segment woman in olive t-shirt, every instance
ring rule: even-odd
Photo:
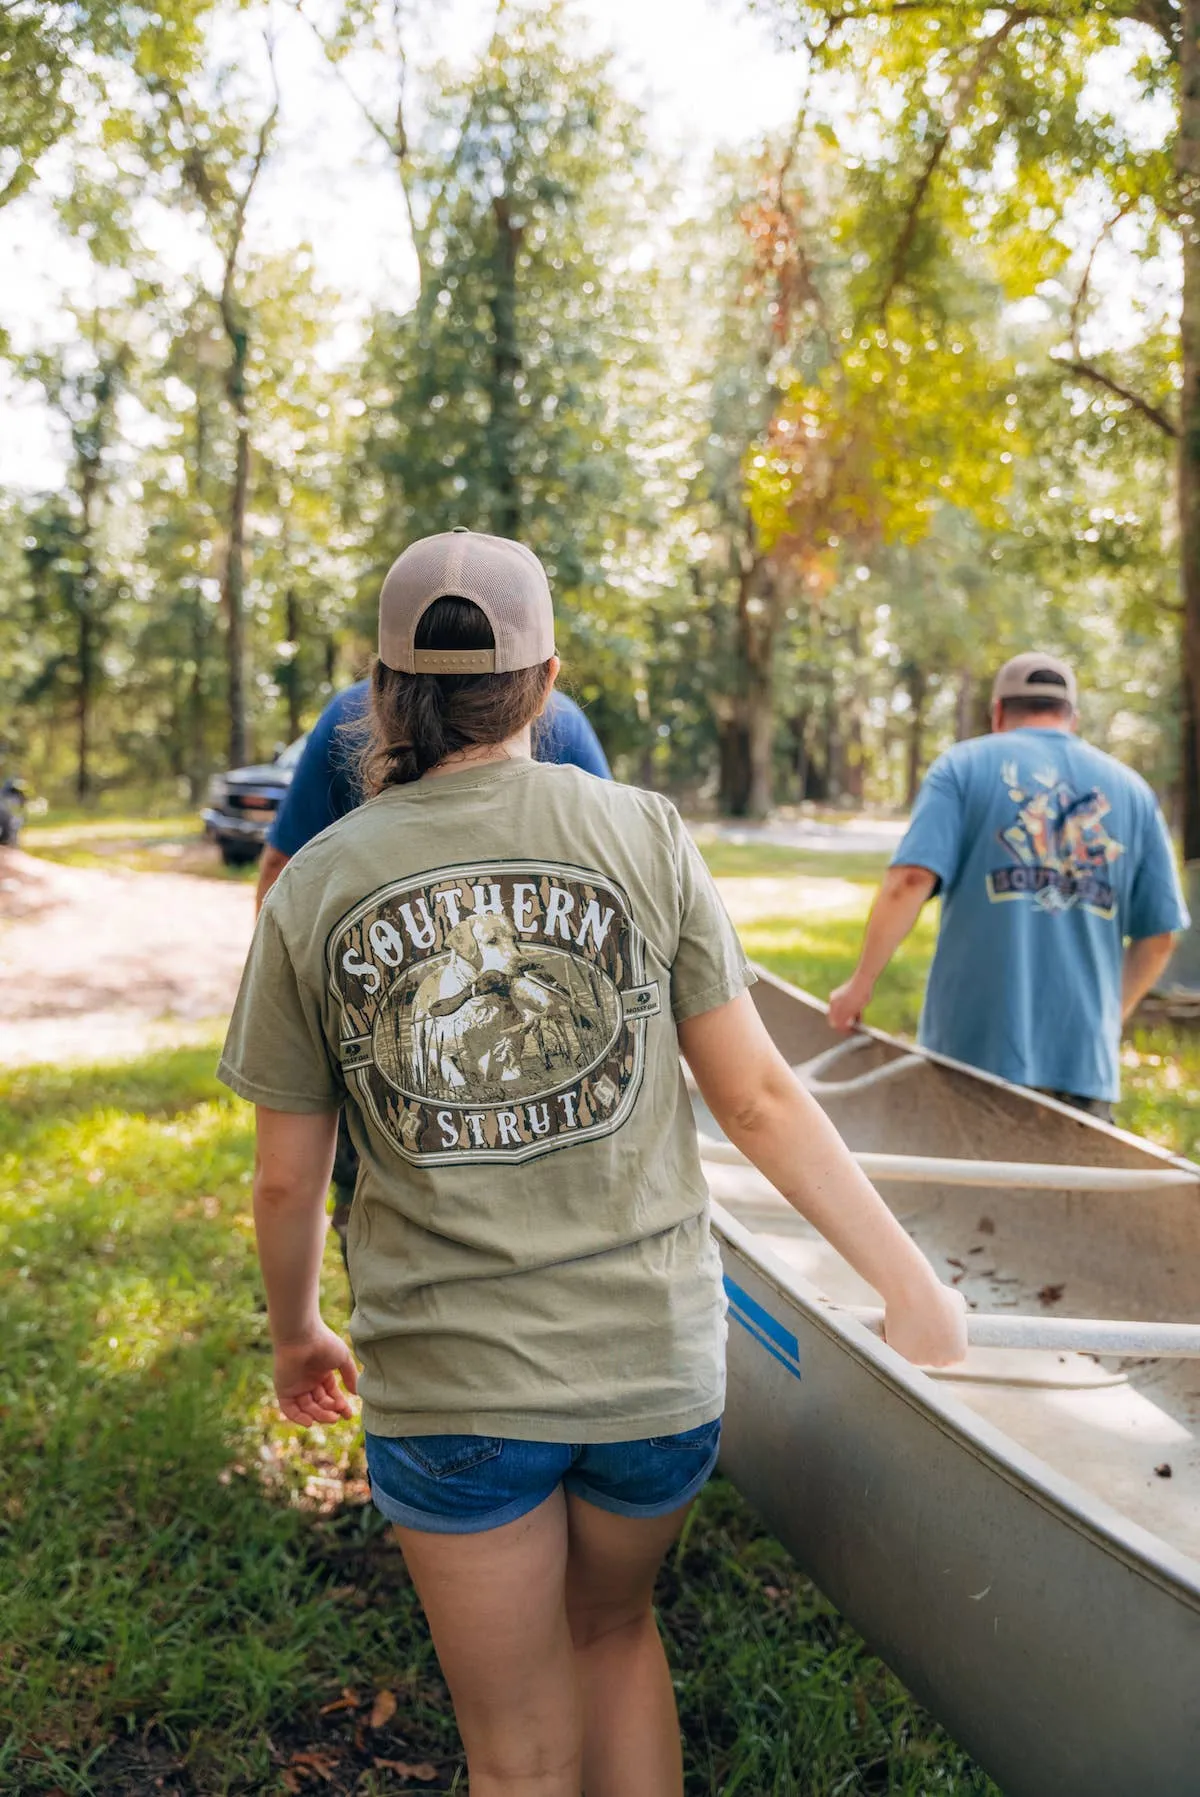
[[[256,1223],[283,1414],[302,1426],[349,1416],[359,1377],[349,1347],[320,1320],[318,1286],[338,1110],[343,1102],[361,1162],[347,1242],[372,1497],[396,1531],[428,1616],[465,1745],[473,1797],[680,1797],[683,1775],[673,1693],[650,1602],[659,1561],[715,1464],[724,1396],[724,1322],[719,1263],[679,1051],[727,1135],[885,1298],[888,1340],[914,1361],[948,1365],[966,1350],[962,1299],[939,1282],[773,1046],[746,991],[753,978],[709,877],[673,807],[657,796],[532,761],[531,732],[557,677],[549,585],[531,552],[504,539],[455,531],[410,545],[386,577],[363,772],[370,799],[291,860],[263,906],[222,1060],[221,1078],[257,1105]]]

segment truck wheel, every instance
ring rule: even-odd
[[[260,845],[246,845],[238,843],[222,842],[220,846],[221,857],[225,866],[230,868],[246,866],[256,862],[261,853]]]
[[[19,831],[19,821],[10,809],[0,802],[0,847],[16,847]]]

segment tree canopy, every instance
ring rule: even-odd
[[[587,705],[622,773],[745,813],[804,798],[904,802],[936,749],[983,726],[982,698],[997,659],[1034,641],[1079,663],[1089,723],[1193,818],[1194,596],[1187,580],[1187,468],[1171,496],[1188,407],[1186,115],[1175,10],[1139,7],[761,2],[775,28],[807,46],[789,128],[717,156],[702,185],[687,184],[570,5],[507,4],[472,57],[439,61],[408,8],[371,0],[300,0],[283,15],[268,5],[33,6],[0,12],[6,109],[0,153],[2,217],[39,212],[94,272],[63,317],[6,342],[9,370],[57,421],[63,477],[47,492],[13,481],[0,503],[0,665],[8,694],[3,751],[49,792],[151,783],[195,798],[210,770],[291,738],[366,660],[381,572],[409,538],[458,523],[524,537],[552,571],[571,688]],[[315,91],[351,108],[396,195],[386,231],[410,236],[414,282],[363,296],[273,215]]]

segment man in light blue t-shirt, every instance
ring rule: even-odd
[[[843,1032],[859,1022],[880,974],[934,892],[943,896],[940,929],[920,1024],[919,1041],[930,1049],[1106,1116],[1119,1093],[1119,1041],[1122,1024],[1162,972],[1188,918],[1165,825],[1154,795],[1139,775],[1075,736],[1077,687],[1071,669],[1053,657],[1035,653],[1018,656],[1001,668],[993,687],[992,735],[956,745],[932,765],[870,916],[857,969],[829,1000],[830,1021]]]

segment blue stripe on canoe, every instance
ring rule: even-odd
[[[796,1377],[800,1377],[799,1350],[797,1337],[787,1330],[762,1306],[726,1274],[724,1284],[732,1315],[764,1348]]]

